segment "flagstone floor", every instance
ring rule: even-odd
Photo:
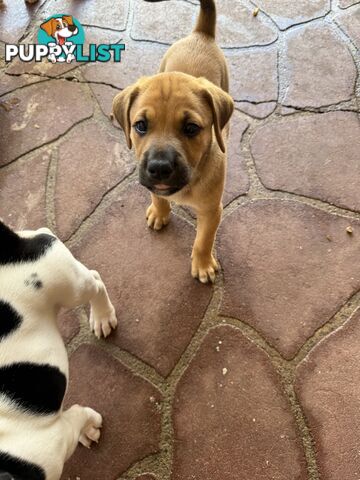
[[[199,8],[197,0],[173,0],[155,5],[138,0],[42,0],[30,7],[21,0],[5,0],[0,12],[0,216],[16,229],[49,226],[85,264],[101,272],[117,310],[119,326],[107,341],[98,341],[89,333],[85,309],[63,314],[59,322],[70,354],[70,382],[67,405],[77,402],[94,407],[105,416],[101,442],[90,450],[80,447],[65,468],[62,480],[356,480],[360,478],[360,104],[360,3],[355,0],[253,0],[218,0],[218,41],[224,49],[231,72],[231,92],[236,102],[228,151],[229,165],[224,202],[224,217],[218,233],[217,254],[222,268],[214,286],[202,285],[190,277],[190,253],[196,225],[189,212],[177,207],[167,228],[159,233],[147,229],[144,212],[150,198],[138,184],[133,153],[128,150],[121,130],[108,119],[113,96],[140,76],[154,73],[167,46],[190,31]],[[84,25],[87,43],[126,43],[122,64],[65,64],[4,62],[4,43],[35,42],[40,23],[54,13],[72,14]]]

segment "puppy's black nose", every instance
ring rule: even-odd
[[[168,180],[173,173],[176,167],[176,154],[175,150],[169,148],[165,150],[160,150],[149,152],[147,166],[146,168],[147,174],[151,180],[155,181]]]
[[[171,175],[173,170],[170,164],[167,160],[160,160],[154,159],[149,162],[147,168],[147,172],[150,178],[154,180],[167,180]]]
[[[74,32],[76,29],[77,28],[76,25],[68,25],[68,28],[70,32]]]

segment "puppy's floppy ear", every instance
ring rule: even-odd
[[[203,85],[202,94],[212,111],[213,117],[214,129],[218,145],[223,153],[225,153],[225,145],[222,133],[223,129],[230,119],[234,109],[234,102],[232,98],[229,94],[206,79],[201,79],[201,84]]]
[[[61,18],[66,21],[68,25],[74,25],[73,18],[72,16],[67,16],[65,15]]]
[[[56,20],[53,18],[52,18],[47,21],[41,24],[40,27],[42,29],[50,36],[54,36],[53,35],[56,29]]]
[[[132,147],[131,135],[131,131],[130,110],[133,103],[139,94],[140,90],[138,84],[134,84],[136,85],[129,86],[115,96],[112,107],[114,116],[120,125],[123,130],[125,135],[128,148],[131,149]]]

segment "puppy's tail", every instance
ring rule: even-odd
[[[194,32],[204,33],[204,34],[209,36],[215,39],[216,23],[216,9],[215,0],[200,0],[201,8],[200,12]],[[164,1],[166,0],[144,0],[150,2],[157,2]]]
[[[214,0],[200,0],[201,6],[200,14],[199,15],[196,26],[194,30],[196,32],[203,33],[215,39],[216,25],[216,6]]]

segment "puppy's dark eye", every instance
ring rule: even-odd
[[[62,27],[58,24],[56,27],[57,30],[60,30],[61,28]]]
[[[197,135],[200,132],[201,128],[201,127],[193,123],[187,123],[184,127],[184,129],[183,130],[185,135],[189,137],[193,137]]]
[[[134,127],[136,131],[139,135],[145,135],[147,132],[147,122],[144,120],[139,120],[141,121],[137,121],[134,125]]]

